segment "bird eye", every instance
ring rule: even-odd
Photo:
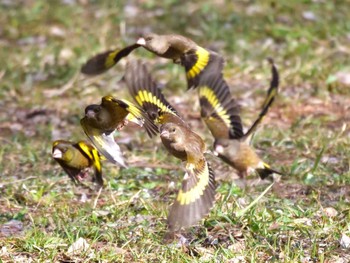
[[[152,37],[150,36],[146,37],[145,36],[145,41],[151,41],[152,39]]]
[[[175,128],[174,128],[170,131],[174,133],[176,130]]]

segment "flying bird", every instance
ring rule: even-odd
[[[147,114],[140,108],[127,100],[114,98],[112,95],[107,95],[102,98],[101,105],[94,104],[90,105],[85,108],[85,115],[81,120],[81,125],[85,133],[101,154],[105,156],[110,161],[123,167],[127,167],[126,166],[120,147],[115,141],[113,135],[114,131],[122,129],[130,121],[145,127],[146,131],[150,137],[158,133],[158,128],[149,118]]]
[[[223,58],[215,52],[200,46],[190,39],[181,35],[174,34],[160,35],[152,33],[138,39],[135,43],[122,49],[117,49],[104,52],[97,55],[89,59],[81,68],[81,72],[88,75],[92,75],[101,74],[112,67],[119,62],[120,59],[129,55],[134,50],[140,47],[143,47],[149,51],[163,58],[172,59],[174,63],[181,64],[185,68],[187,83],[188,81],[188,89],[197,87],[200,77],[207,72],[215,72],[215,74],[222,74],[224,62]]]
[[[206,74],[200,81],[198,89],[200,100],[201,116],[215,139],[214,144],[215,154],[225,162],[237,170],[240,178],[243,178],[253,171],[257,172],[259,176],[263,179],[273,173],[281,174],[280,172],[273,169],[258,156],[252,147],[248,144],[247,140],[256,129],[263,119],[273,102],[278,91],[279,77],[277,69],[272,60],[269,60],[271,64],[272,78],[268,92],[260,113],[258,117],[245,134],[243,128],[239,112],[239,106],[236,101],[232,98],[228,85],[222,76],[213,74]]]
[[[90,168],[93,168],[95,173],[94,179],[102,188],[103,184],[102,173],[101,158],[97,150],[90,144],[84,141],[80,141],[76,143],[64,140],[57,140],[53,142],[52,149],[52,156],[60,165],[68,175],[75,184],[77,184],[86,177]]]
[[[186,162],[185,167],[186,172],[176,198],[170,209],[167,220],[167,223],[170,231],[175,231],[183,227],[188,227],[196,223],[208,214],[214,204],[216,187],[214,174],[209,164],[204,157],[204,153],[206,149],[205,144],[201,137],[191,130],[187,124],[178,114],[165,98],[148,72],[146,66],[139,62],[136,62],[128,64],[124,78],[127,85],[132,96],[139,105],[148,113],[150,117],[156,124],[160,125],[160,137],[163,144],[170,154],[179,159]]]

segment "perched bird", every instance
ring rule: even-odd
[[[53,142],[52,153],[52,157],[58,162],[68,175],[75,184],[76,184],[86,177],[88,172],[89,168],[93,167],[95,172],[94,180],[102,187],[103,185],[102,173],[102,169],[100,161],[100,156],[97,150],[93,146],[86,142],[82,141],[75,143],[69,141],[61,140],[57,140]]]
[[[137,123],[140,126],[144,126],[150,137],[158,133],[158,128],[143,110],[129,101],[122,99],[117,99],[110,95],[108,95],[103,97],[100,105],[93,104],[86,107],[85,112],[85,116],[81,120],[81,124],[85,133],[89,138],[101,154],[103,154],[110,162],[126,167],[126,165],[119,146],[115,141],[113,135],[114,131],[122,129],[129,121]]]
[[[200,98],[201,116],[211,132],[215,140],[214,145],[215,154],[228,164],[238,171],[238,175],[242,178],[255,170],[262,179],[273,173],[282,174],[272,169],[269,165],[262,161],[252,148],[247,142],[247,140],[257,127],[262,120],[274,100],[278,90],[279,80],[278,72],[272,60],[270,60],[272,71],[272,78],[268,92],[259,116],[246,133],[243,132],[243,128],[239,112],[239,107],[237,103],[230,94],[229,87],[221,75],[207,74],[201,78],[198,89]]]
[[[193,132],[187,124],[182,120],[174,109],[165,98],[152,79],[145,66],[139,62],[129,63],[124,78],[132,96],[135,100],[149,115],[155,122],[160,125],[160,136],[163,144],[170,154],[179,159],[186,162],[185,167],[186,172],[180,189],[174,202],[170,209],[167,221],[170,231],[174,231],[184,227],[188,227],[194,224],[208,214],[214,203],[215,199],[215,176],[204,156],[205,148],[205,144],[199,135]]]
[[[181,35],[172,34],[164,35],[159,35],[152,33],[138,39],[136,43],[120,50],[118,49],[104,52],[93,57],[86,62],[81,69],[81,72],[88,75],[93,75],[102,73],[116,64],[123,57],[129,55],[132,51],[141,46],[153,53],[161,57],[171,59],[176,63],[178,63],[184,66],[189,89],[193,87],[197,87],[200,76],[204,74],[204,72],[215,72],[215,74],[221,74],[224,62],[223,58],[215,52],[204,48],[198,45],[192,40]]]

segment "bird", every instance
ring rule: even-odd
[[[198,82],[201,76],[207,72],[214,72],[217,74],[222,74],[224,60],[221,55],[211,50],[201,47],[192,40],[184,36],[176,34],[168,34],[162,35],[151,33],[139,38],[134,44],[133,44],[122,49],[117,49],[108,51],[98,54],[87,61],[81,68],[81,72],[88,75],[92,75],[101,74],[112,67],[119,62],[120,59],[129,55],[134,50],[140,47],[142,47],[160,57],[172,59],[174,63],[182,65],[185,69],[188,86],[188,89],[194,88],[198,86]]]
[[[73,142],[65,140],[55,140],[52,145],[52,156],[60,165],[76,185],[87,176],[88,170],[93,167],[95,174],[94,179],[101,188],[103,185],[101,158],[97,150],[90,144],[84,141]]]
[[[158,134],[158,127],[149,118],[143,109],[124,99],[117,99],[111,95],[103,96],[99,105],[95,104],[88,105],[85,109],[85,115],[80,122],[84,132],[101,154],[105,156],[107,160],[115,164],[118,164],[123,167],[127,166],[123,157],[120,147],[115,141],[113,135],[114,131],[122,129],[130,121],[145,127],[146,131],[151,138],[154,135]]]
[[[180,188],[174,202],[170,208],[167,219],[167,224],[169,231],[173,232],[183,228],[189,227],[196,223],[206,216],[214,205],[216,189],[215,177],[214,173],[204,155],[206,148],[205,144],[201,137],[190,129],[189,125],[180,117],[176,111],[165,98],[153,80],[145,65],[138,61],[132,63],[128,63],[124,79],[132,96],[139,105],[146,111],[156,124],[160,125],[160,137],[163,144],[169,153],[180,160],[185,162],[185,174]]]
[[[221,75],[208,74],[202,77],[198,87],[198,91],[200,99],[201,116],[214,138],[214,153],[225,162],[237,170],[240,178],[244,178],[249,174],[254,171],[259,175],[261,179],[264,179],[273,173],[282,174],[281,172],[273,169],[259,157],[251,146],[247,142],[250,135],[254,132],[265,116],[273,102],[278,91],[279,81],[279,75],[276,67],[272,59],[270,59],[272,78],[268,92],[260,113],[258,117],[245,134],[243,128],[241,118],[239,113],[240,109],[238,103],[233,98],[230,93],[229,86]]]

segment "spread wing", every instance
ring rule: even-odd
[[[115,164],[118,164],[123,167],[127,167],[126,166],[121,150],[119,146],[115,141],[113,136],[113,132],[108,133],[92,127],[88,125],[87,120],[86,122],[85,116],[82,120],[81,118],[81,124],[85,133],[99,152],[106,157],[106,159]]]
[[[146,131],[150,137],[157,134],[158,132],[158,128],[143,109],[124,99],[117,99],[111,95],[106,95],[108,96],[103,97],[103,104],[105,105],[109,105],[109,108],[111,108],[113,112],[118,113],[118,109],[122,108],[125,113],[127,113],[126,117],[125,117],[127,120],[135,123],[142,127],[144,127]]]
[[[175,231],[182,227],[188,227],[196,223],[208,214],[214,203],[215,199],[215,193],[216,189],[214,173],[204,158],[196,164],[188,163],[186,166],[186,173],[176,199],[170,209],[167,221],[170,230]]]
[[[222,73],[224,61],[222,57],[218,54],[214,52],[210,51],[199,46],[197,46],[197,49],[184,54],[181,58],[181,63],[185,68],[186,76],[188,85],[188,89],[195,88],[198,86],[201,76],[206,72],[210,74],[221,75]]]
[[[257,127],[261,122],[268,111],[278,93],[279,79],[279,74],[277,69],[272,59],[268,59],[271,65],[271,71],[272,77],[270,82],[270,86],[268,90],[267,95],[264,102],[263,101],[262,109],[258,117],[254,122],[247,132],[245,134],[243,139],[247,138],[255,131]]]
[[[130,93],[138,105],[142,107],[147,113],[151,120],[156,121],[160,116],[164,114],[168,114],[178,116],[177,112],[165,98],[161,91],[153,80],[145,65],[138,61],[134,62],[128,62],[126,73],[124,79],[128,87]]]
[[[229,87],[221,75],[207,73],[201,78],[198,89],[199,93],[201,112],[202,117],[215,139],[226,138],[234,139],[243,137],[243,128],[240,116],[239,115],[239,106],[236,101],[232,98]]]
[[[137,44],[133,44],[122,49],[117,49],[104,52],[97,55],[91,58],[82,66],[81,71],[83,73],[87,75],[95,75],[100,74],[108,70],[112,67],[119,62],[120,59],[127,56],[135,49],[141,46]]]
[[[98,151],[90,145],[82,141],[78,143],[78,146],[81,150],[92,162],[95,172],[95,179],[97,183],[101,186],[103,186],[102,169],[100,158]]]
[[[154,122],[150,117],[148,113],[141,106],[141,108],[128,101],[122,98],[121,102],[127,103],[127,110],[130,114],[126,118],[130,121],[141,123],[143,123],[139,126],[143,126],[150,137],[157,134],[158,132],[158,128],[154,123]]]

